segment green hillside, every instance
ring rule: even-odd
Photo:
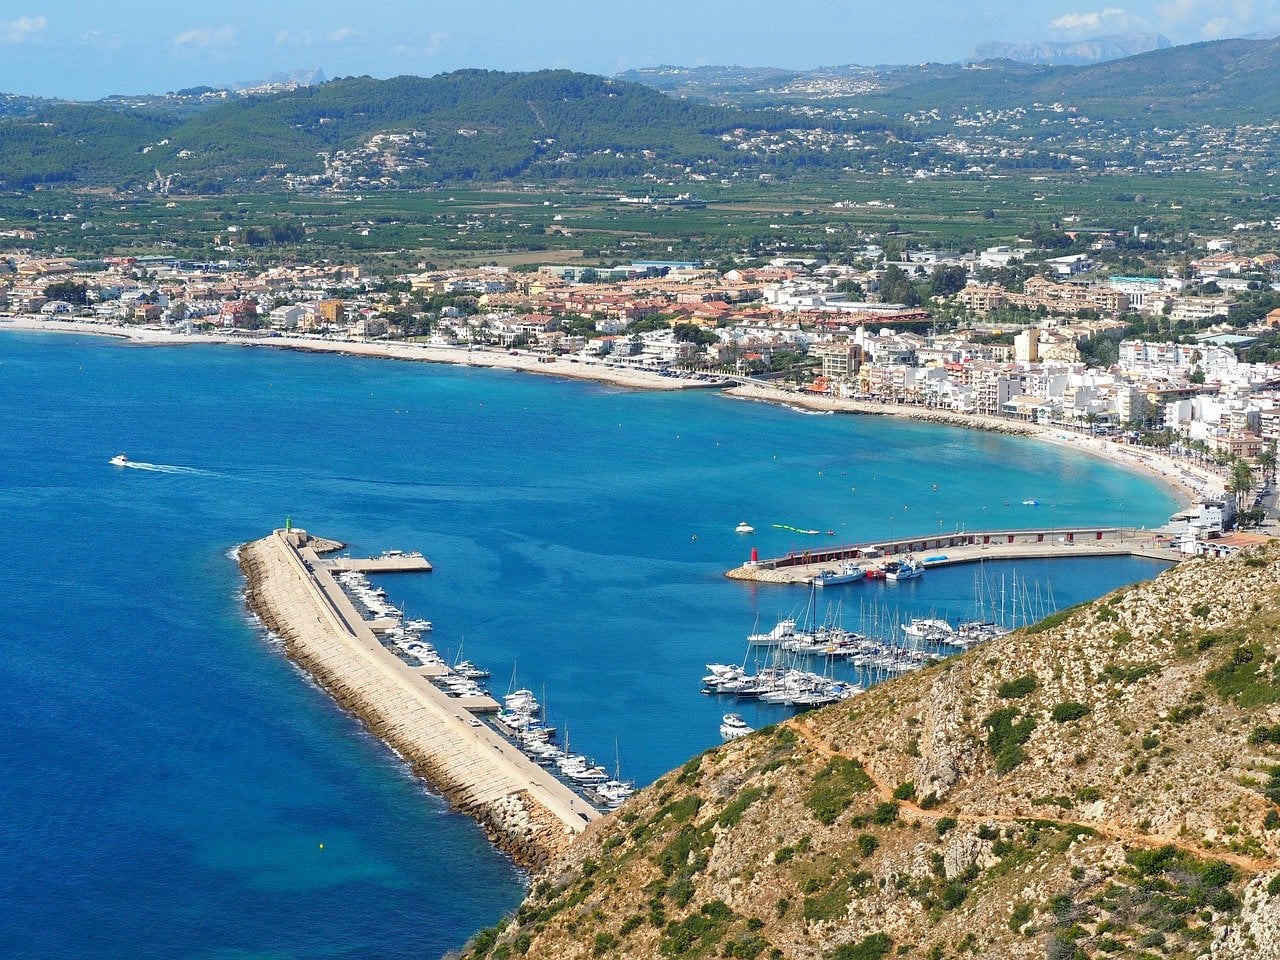
[[[1227,40],[1165,49],[1086,67],[1040,67],[1010,62],[816,71],[815,101],[799,82],[794,93],[778,92],[777,85],[800,76],[770,70],[666,68],[633,74],[674,90],[671,97],[650,86],[562,70],[513,73],[469,69],[431,77],[349,78],[274,94],[220,99],[180,93],[158,97],[114,97],[90,105],[0,96],[0,186],[26,188],[38,184],[139,187],[161,175],[168,191],[198,193],[278,187],[292,177],[298,186],[415,186],[458,181],[601,179],[684,176],[686,167],[705,169],[707,178],[772,174],[833,179],[849,171],[965,169],[975,155],[947,144],[950,135],[977,140],[990,165],[1070,169],[1083,154],[1101,168],[1118,153],[1134,168],[1150,157],[1133,153],[1152,131],[1274,124],[1280,107],[1280,40]],[[1247,161],[1252,170],[1270,166],[1274,151],[1249,139]],[[1020,111],[1047,113],[1051,104],[1064,104],[1049,121],[1022,124]],[[735,107],[696,102],[700,85]],[[1077,115],[1106,123],[1082,132],[1070,127]],[[746,109],[754,103],[782,109]]]
[[[419,131],[430,154],[432,179],[496,179],[522,175],[536,162],[571,154],[580,159],[596,153],[648,150],[650,162],[695,160],[721,150],[715,135],[744,121],[741,114],[676,101],[645,87],[567,71],[543,71],[521,74],[467,69],[430,78],[349,78],[274,95],[230,100],[183,119],[93,105],[62,105],[22,119],[0,122],[0,154],[11,185],[53,181],[120,184],[156,168],[197,180],[251,181],[273,172],[315,173],[323,168],[317,154],[356,150],[374,133]],[[608,170],[620,166],[614,162],[597,164]]]

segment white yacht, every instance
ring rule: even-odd
[[[739,534],[750,534],[755,532],[753,527],[745,521],[741,521],[735,528],[735,532]]]
[[[936,618],[914,618],[901,628],[907,636],[920,640],[950,642],[954,639],[956,632],[948,621]]]
[[[127,466],[130,462],[126,454],[120,453],[110,459],[109,463],[114,466]]]
[[[727,741],[739,738],[753,732],[753,728],[746,724],[742,717],[735,713],[730,713],[723,716],[719,734]]]

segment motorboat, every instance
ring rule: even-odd
[[[739,534],[750,534],[755,532],[754,527],[749,524],[745,521],[738,524],[735,528],[735,532]]]
[[[855,561],[845,561],[838,569],[825,569],[819,572],[811,581],[814,586],[819,587],[832,586],[855,582],[863,579],[866,574],[865,569]]]
[[[883,568],[885,579],[891,581],[909,580],[922,576],[924,569],[923,565],[911,555],[898,559],[892,560],[885,564]]]
[[[779,621],[772,630],[767,633],[754,633],[748,636],[748,646],[775,646],[781,643],[787,638],[795,634],[796,622],[793,618],[786,618]]]
[[[730,713],[723,716],[720,728],[720,734],[726,741],[740,738],[752,732],[753,728],[748,725],[739,714]]]
[[[609,809],[615,809],[634,793],[635,788],[633,783],[616,779],[609,779],[592,787],[591,791],[602,805]]]
[[[109,464],[115,466],[128,466],[130,462],[126,454],[120,453],[110,459]]]

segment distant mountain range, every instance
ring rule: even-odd
[[[276,72],[263,79],[252,81],[237,81],[225,85],[226,89],[242,92],[290,88],[304,86],[311,86],[325,83],[328,79],[322,69],[315,67],[299,68],[286,72]]]
[[[1061,106],[1056,116],[1085,116],[1127,136],[1154,129],[1277,123],[1280,110],[1280,40],[1227,40],[1161,49],[1087,66],[1044,66],[1003,59],[977,63],[886,67],[847,66],[800,72],[769,68],[667,67],[633,71],[613,79],[560,70],[525,73],[467,70],[430,77],[350,78],[324,82],[317,75],[273,77],[268,87],[236,95],[203,86],[162,96],[114,97],[87,104],[0,95],[0,184],[11,189],[40,184],[139,186],[151,181],[182,192],[294,185],[416,185],[463,180],[595,178],[682,174],[701,168],[714,177],[758,171],[839,175],[844,166],[911,168],[968,161],[945,145],[962,117],[969,137],[975,115]],[[1017,147],[1037,144],[1067,162],[1056,120],[1047,119],[1012,133]],[[1093,126],[1094,156],[1107,153],[1107,134]],[[859,144],[860,153],[832,146],[846,134]]]
[[[977,45],[971,59],[977,61],[1004,59],[1024,63],[1055,66],[1095,64],[1171,47],[1171,43],[1164,35],[1149,33],[1129,33],[1117,35],[1072,41],[1047,41],[1026,43],[987,42]]]

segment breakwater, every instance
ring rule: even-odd
[[[873,563],[879,558],[905,554],[920,554],[926,568],[995,560],[1131,556],[1176,562],[1183,558],[1172,538],[1143,530],[1119,527],[1073,527],[961,532],[923,535],[871,542],[833,546],[816,546],[810,550],[799,550],[777,557],[754,560],[725,572],[729,579],[771,583],[807,583],[826,565],[846,560],[858,560]]]
[[[333,697],[412,764],[413,768],[460,810],[476,817],[492,841],[523,865],[536,871],[555,857],[598,813],[587,803],[476,718],[466,706],[432,685],[424,672],[408,665],[381,645],[368,622],[363,620],[329,573],[329,566],[310,544],[305,530],[279,530],[240,549],[240,564],[248,582],[247,603],[282,641],[289,656],[306,669]]]

